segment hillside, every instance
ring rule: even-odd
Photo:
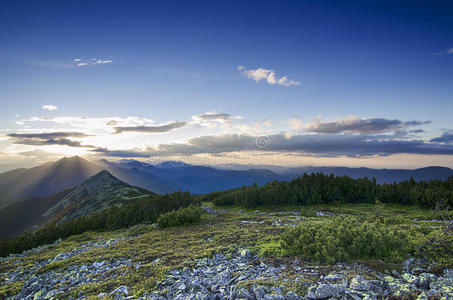
[[[51,196],[30,198],[22,201],[18,201],[0,209],[0,237],[15,236],[27,229],[41,225],[41,224],[55,221],[60,222],[83,216],[106,209],[115,205],[120,205],[130,200],[134,200],[153,195],[153,193],[138,187],[131,186],[126,183],[119,180],[106,171],[102,171],[91,177],[81,184],[73,188],[64,190]]]
[[[43,215],[44,218],[51,219],[56,219],[60,222],[67,221],[78,217],[91,215],[91,213],[98,212],[110,207],[117,205],[121,205],[125,202],[151,196],[153,193],[137,187],[132,186],[119,180],[113,176],[107,171],[101,171],[75,188],[57,203],[46,211]]]
[[[69,193],[74,189],[67,189],[56,194],[45,197],[37,197],[15,202],[5,207],[0,209],[0,238],[18,235],[25,230],[41,224],[46,220],[42,215],[50,208],[60,201]]]

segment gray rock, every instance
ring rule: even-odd
[[[400,273],[395,270],[392,270],[391,273],[394,277],[399,277],[402,275],[398,274]]]
[[[417,276],[407,273],[405,273],[401,276],[403,280],[412,285],[418,285],[419,283],[419,278]]]
[[[121,295],[128,296],[128,288],[125,286],[120,286],[110,293],[110,295]]]
[[[249,258],[252,257],[252,253],[247,249],[242,249],[241,251],[240,249],[240,253],[239,251],[241,257],[245,258]]]
[[[59,291],[57,290],[51,290],[47,292],[44,298],[47,299],[53,298],[57,295]]]
[[[254,297],[249,291],[244,288],[240,288],[237,292],[237,299],[242,299],[253,300],[254,298]]]
[[[98,268],[102,267],[105,263],[105,261],[100,261],[102,262],[94,262],[93,265],[94,268]]]
[[[430,286],[431,290],[434,290],[440,293],[444,296],[451,297],[453,297],[453,278],[446,278],[440,277],[434,281],[430,283]]]
[[[291,291],[289,292],[285,295],[285,299],[290,300],[300,300],[303,298],[301,297],[295,293]]]
[[[318,286],[313,286],[309,288],[307,295],[308,298],[313,299],[323,299],[338,296],[346,289],[344,285],[334,284],[322,284]]]
[[[352,289],[360,291],[367,291],[371,289],[371,285],[364,277],[359,275],[359,276],[354,277],[351,281],[349,287]]]
[[[435,281],[437,277],[434,274],[430,273],[423,273],[419,275],[417,287],[421,288],[426,290],[429,289],[430,283]]]
[[[254,293],[256,298],[258,299],[262,299],[269,290],[267,287],[263,286],[258,286],[254,288],[253,289],[253,293]]]
[[[286,298],[282,295],[278,294],[266,294],[263,299],[264,300],[283,300]]]

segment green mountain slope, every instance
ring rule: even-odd
[[[107,171],[101,171],[78,186],[69,193],[62,199],[43,214],[43,217],[49,219],[55,219],[60,222],[70,220],[82,216],[86,216],[94,212],[97,212],[116,205],[120,205],[125,202],[141,198],[148,197],[154,193],[150,192],[141,188],[135,187],[117,179]]]

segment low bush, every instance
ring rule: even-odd
[[[417,254],[421,257],[426,259],[429,261],[436,263],[437,266],[444,268],[453,268],[453,232],[443,232],[443,230],[437,230],[430,233],[426,238],[425,242],[421,244],[418,248]]]
[[[166,213],[159,216],[157,220],[159,227],[164,228],[184,225],[187,224],[196,223],[200,221],[201,215],[201,208],[197,205],[190,205],[189,207],[183,208]]]
[[[357,259],[381,259],[391,262],[398,262],[402,260],[406,257],[407,253],[414,252],[422,239],[423,235],[413,229],[389,225],[394,220],[387,222],[383,218],[369,219],[343,216],[333,218],[322,222],[316,221],[312,221],[291,229],[284,234],[281,239],[281,245],[288,255],[302,255],[309,259],[315,260],[331,264],[339,261],[344,262]]]

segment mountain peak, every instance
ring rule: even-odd
[[[98,188],[104,186],[121,185],[128,185],[122,181],[118,179],[106,170],[103,170],[89,178],[78,187],[85,188],[89,187],[93,188],[95,186]]]
[[[57,161],[56,162],[56,163],[63,162],[81,162],[81,161],[85,162],[86,160],[81,157],[76,155],[77,156],[65,157],[64,157],[60,159]]]
[[[130,185],[118,179],[105,170],[103,170],[88,179],[78,186],[68,194],[58,203],[49,209],[44,215],[44,217],[58,216],[61,217],[63,213],[66,220],[81,216],[87,215],[95,211],[99,211],[120,203],[152,194],[142,189]]]

